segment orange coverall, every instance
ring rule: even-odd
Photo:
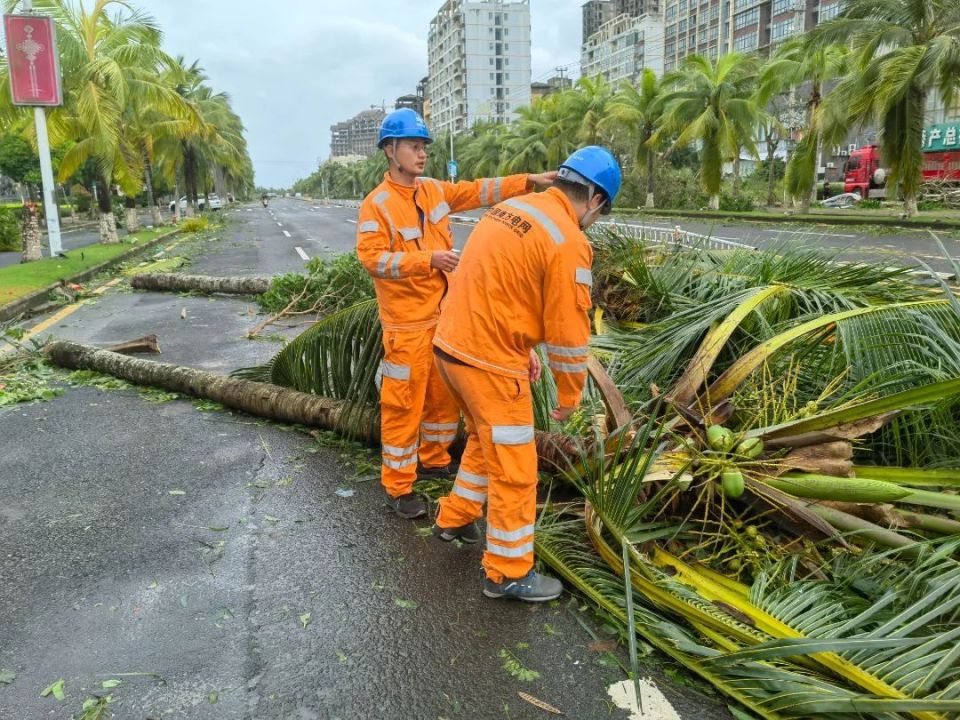
[[[381,406],[382,482],[388,494],[395,498],[412,492],[418,458],[425,467],[442,467],[450,462],[448,450],[459,426],[459,410],[437,374],[432,357],[432,339],[448,284],[447,274],[430,266],[433,251],[451,251],[453,244],[448,215],[453,212],[479,208],[528,191],[528,175],[449,183],[420,177],[413,188],[396,183],[386,174],[382,183],[365,198],[359,210],[357,233],[357,256],[374,281],[383,333],[384,355],[380,393]]]
[[[441,500],[437,525],[446,528],[459,527],[479,519],[487,502],[487,544],[482,563],[488,577],[496,582],[525,576],[533,566],[537,473],[537,459],[528,371],[530,349],[544,342],[549,364],[556,380],[560,407],[578,406],[587,374],[592,251],[567,196],[553,187],[545,192],[508,200],[491,209],[476,227],[467,243],[434,337],[438,369],[464,414],[468,440],[452,493]]]

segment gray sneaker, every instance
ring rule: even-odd
[[[488,598],[506,598],[522,600],[528,602],[544,602],[558,598],[562,594],[563,588],[562,583],[556,579],[531,570],[525,577],[517,579],[505,578],[501,583],[496,583],[488,578],[484,578],[483,593]]]
[[[413,519],[425,515],[427,511],[426,503],[420,496],[414,493],[410,493],[394,498],[388,495],[387,499],[389,507],[400,517],[404,519]]]
[[[433,527],[433,532],[434,536],[446,542],[458,540],[464,543],[473,544],[479,542],[482,536],[479,527],[474,521],[470,523],[459,527],[449,528],[443,528],[435,524]]]

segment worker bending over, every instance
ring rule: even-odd
[[[556,380],[559,402],[551,417],[563,422],[579,404],[587,373],[592,250],[583,231],[602,213],[608,213],[621,185],[621,171],[610,151],[593,145],[576,151],[561,166],[553,186],[544,193],[521,196],[498,204],[482,218],[467,243],[433,340],[438,370],[464,415],[468,439],[452,492],[441,500],[434,533],[443,540],[480,538],[476,522],[487,505],[484,595],[542,602],[561,595],[561,582],[534,571],[534,532],[536,508],[537,465],[530,383],[540,377],[540,361],[533,349],[543,342],[550,368]]]

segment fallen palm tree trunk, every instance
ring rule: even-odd
[[[374,408],[358,408],[356,404],[288,389],[273,384],[223,376],[192,368],[128,357],[118,353],[68,341],[56,341],[45,345],[44,352],[51,362],[64,368],[90,370],[110,375],[138,385],[150,386],[217,402],[227,407],[253,415],[283,422],[298,423],[340,432],[369,445],[379,445],[379,415]],[[581,456],[583,451],[576,439],[568,436],[536,431],[536,445],[541,462],[550,467],[564,467]]]
[[[130,278],[133,288],[148,290],[181,292],[189,291],[207,294],[233,294],[248,295],[265,293],[270,287],[272,278],[260,276],[246,277],[218,277],[202,275],[191,275],[175,273],[139,273]]]

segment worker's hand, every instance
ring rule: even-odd
[[[542,190],[552,186],[557,176],[557,171],[549,171],[549,172],[537,174],[532,174],[528,175],[528,183],[532,184],[536,190]]]
[[[573,413],[576,408],[574,407],[561,407],[563,406],[555,408],[551,413],[551,417],[555,420],[562,422],[566,420]]]
[[[529,378],[530,382],[535,382],[540,379],[542,372],[542,364],[539,355],[535,350],[531,349],[529,356]]]
[[[431,267],[439,269],[445,272],[453,272],[456,268],[459,261],[459,255],[453,251],[433,251],[431,258]]]

